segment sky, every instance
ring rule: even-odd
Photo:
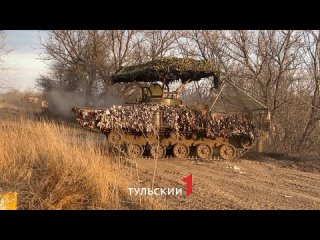
[[[48,67],[40,58],[40,54],[44,52],[43,48],[40,43],[40,37],[41,40],[45,39],[47,35],[45,31],[31,30],[5,30],[6,36],[6,48],[12,50],[4,59],[5,65],[8,70],[2,73],[2,78],[7,81],[7,87],[11,87],[23,90],[36,88],[36,80],[40,74],[44,74],[48,71]]]

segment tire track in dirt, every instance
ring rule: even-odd
[[[166,188],[181,187],[184,189],[184,183],[180,180],[191,172],[193,175],[193,194],[188,197],[184,196],[160,196],[170,209],[320,209],[320,173],[315,173],[303,172],[295,169],[282,167],[268,163],[242,159],[232,162],[217,161],[209,162],[201,162],[185,161],[173,159],[165,160],[157,160],[157,165],[154,186]],[[150,187],[153,176],[154,163],[152,159],[139,159],[137,162],[137,169],[143,183],[143,187]]]

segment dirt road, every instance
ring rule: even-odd
[[[240,159],[234,162],[216,161],[211,163],[207,162],[184,161],[173,159],[157,160],[154,183],[154,187],[184,187],[184,183],[180,180],[191,172],[193,179],[193,194],[189,196],[159,196],[166,204],[171,209],[320,209],[320,174],[317,168],[312,168],[311,172],[304,172],[307,170],[294,163],[301,160],[278,160],[270,158],[262,158],[259,160],[254,160]],[[129,169],[134,175],[137,168],[140,181],[140,187],[150,187],[153,178],[154,166],[154,160],[149,159],[140,159],[135,162],[131,162]],[[310,165],[307,160],[303,165]],[[320,165],[319,158],[316,162]]]

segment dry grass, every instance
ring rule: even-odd
[[[17,191],[19,195],[18,209],[156,209],[163,208],[158,204],[151,202],[147,198],[143,199],[129,195],[127,188],[134,180],[127,177],[124,171],[119,168],[120,164],[114,163],[96,145],[86,133],[82,137],[77,130],[68,128],[62,124],[43,121],[35,121],[24,116],[1,119],[0,124],[0,191]]]

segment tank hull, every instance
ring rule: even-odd
[[[106,135],[108,143],[114,147],[123,149],[127,155],[134,158],[144,156],[151,157],[162,158],[170,154],[174,157],[184,159],[182,158],[194,157],[205,159],[220,158],[226,160],[230,160],[235,159],[241,156],[253,146],[259,134],[256,128],[247,116],[242,114],[222,114],[209,112],[202,108],[194,108],[183,106],[168,106],[164,104],[152,103],[146,103],[132,106],[114,106],[113,108],[96,110],[88,109],[72,108],[77,115],[77,120],[82,127],[93,129],[99,129],[102,133]]]

